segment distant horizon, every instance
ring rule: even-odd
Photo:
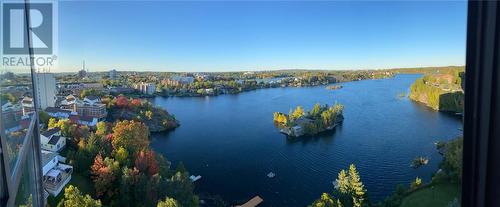
[[[410,69],[427,69],[453,67],[465,67],[465,65],[447,65],[443,66],[426,66],[404,67],[378,68],[367,68],[345,69],[299,69],[301,68],[293,69],[286,69],[264,70],[245,70],[223,71],[180,71],[150,70],[122,70],[118,68],[113,68],[106,70],[101,70],[95,71],[89,70],[88,73],[105,73],[110,71],[114,69],[118,72],[138,72],[140,73],[145,72],[149,72],[156,73],[154,72],[163,73],[220,73],[243,72],[261,72],[284,71],[352,71],[375,70],[394,70],[403,69],[401,70]],[[51,73],[55,74],[64,73],[77,73],[78,70],[74,71],[56,71],[38,72],[41,73]],[[7,70],[3,72],[12,72],[15,74],[29,74],[29,72],[22,72],[18,73],[14,71]]]
[[[122,71],[211,72],[278,70],[285,68],[312,68],[316,70],[335,70],[385,68],[433,67],[465,64],[466,17],[467,11],[466,2],[279,2],[180,2],[158,1],[151,2],[109,1],[61,1],[59,5],[59,49],[58,56],[59,66],[51,72],[75,72],[81,69],[82,61],[86,61],[87,68],[91,71],[105,71],[115,68]]]

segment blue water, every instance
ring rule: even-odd
[[[214,97],[172,98],[156,98],[153,102],[174,114],[181,122],[181,126],[174,131],[164,134],[153,135],[152,147],[163,154],[176,165],[181,160],[190,172],[204,177],[196,183],[196,191],[220,195],[224,199],[231,202],[243,202],[259,194],[264,200],[263,206],[305,206],[319,197],[322,192],[330,192],[333,188],[332,182],[341,169],[347,169],[349,164],[354,163],[357,167],[372,202],[380,201],[394,190],[397,184],[408,184],[418,176],[429,182],[433,172],[437,170],[441,157],[435,150],[434,142],[440,140],[448,140],[460,135],[461,122],[459,118],[431,110],[406,98],[398,98],[399,93],[408,92],[410,86],[419,75],[399,75],[393,78],[380,80],[371,80],[343,83],[344,88],[337,90],[327,90],[324,85],[316,87],[263,89],[234,95],[223,95]],[[342,125],[333,132],[297,141],[289,140],[273,126],[273,112],[278,111],[288,113],[289,109],[301,105],[309,109],[317,102],[323,104],[333,104],[337,102],[345,105],[344,113],[345,119]],[[427,156],[430,160],[429,164],[418,169],[410,168],[411,161],[418,156]],[[265,175],[272,171],[277,177],[270,179]]]

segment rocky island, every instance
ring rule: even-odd
[[[435,110],[455,113],[460,114],[463,112],[464,95],[462,83],[463,83],[464,71],[462,67],[457,69],[453,68],[447,70],[443,69],[438,71],[438,72],[426,74],[421,78],[417,79],[411,86],[410,90],[409,99],[422,103]]]
[[[337,104],[330,106],[326,105],[322,106],[318,103],[316,103],[312,110],[305,112],[301,106],[299,106],[293,111],[291,110],[289,114],[285,114],[280,112],[274,112],[274,122],[276,127],[280,129],[280,132],[285,134],[291,137],[298,137],[306,135],[315,135],[326,131],[333,130],[338,124],[342,123],[343,119],[343,105]]]
[[[174,115],[169,113],[164,109],[160,107],[153,106],[148,100],[144,99],[136,99],[128,98],[124,96],[119,96],[108,100],[108,111],[109,109],[108,117],[108,121],[113,122],[117,120],[132,120],[139,121],[145,124],[148,128],[150,132],[161,132],[168,131],[174,129],[180,125],[178,120],[176,119]]]

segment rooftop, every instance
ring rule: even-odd
[[[61,137],[59,136],[54,136],[49,140],[48,144],[54,145],[58,143],[58,142]]]
[[[42,150],[41,155],[42,153],[42,162],[43,166],[44,166],[50,162],[51,160],[57,156],[57,154],[49,151]]]
[[[60,128],[58,127],[54,127],[56,128],[52,128],[42,133],[41,134],[46,137],[49,137],[60,131]]]

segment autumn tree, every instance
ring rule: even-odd
[[[134,155],[142,149],[146,149],[149,145],[149,131],[146,125],[140,122],[124,120],[117,123],[113,129],[112,137],[112,141],[113,149],[118,149],[121,147],[125,148],[130,154]]]
[[[137,107],[141,106],[141,102],[142,103],[140,99],[132,99],[129,104],[129,105],[132,109],[132,107]]]
[[[70,185],[65,189],[64,194],[64,199],[63,201],[64,207],[101,207],[102,205],[100,200],[96,200],[92,199],[92,197],[88,195],[82,195],[78,188],[72,185]]]
[[[321,111],[321,105],[318,103],[316,103],[313,107],[313,108],[309,113],[310,116],[316,117],[320,115]]]
[[[124,148],[122,147],[118,147],[120,148],[114,150],[113,153],[115,160],[116,160],[123,166],[128,166],[129,162],[128,163],[129,158],[129,154],[127,150]]]
[[[302,117],[303,115],[304,117],[304,111],[302,107],[303,106],[297,106],[297,108],[291,113],[290,117],[292,120],[296,120]]]
[[[96,128],[96,134],[100,136],[103,136],[107,134],[108,130],[106,123],[102,121],[101,121],[97,123]]]
[[[134,165],[140,172],[145,173],[151,176],[157,174],[159,170],[158,161],[157,163],[156,157],[154,152],[150,150],[146,151],[147,150],[142,150],[136,155],[135,165]]]
[[[91,167],[92,180],[94,181],[95,190],[98,197],[102,197],[111,198],[115,193],[115,182],[117,178],[119,171],[119,163],[113,159],[106,157],[104,160],[100,154],[98,154],[95,159],[94,163]]]
[[[124,96],[118,96],[116,99],[116,106],[122,108],[126,107],[128,106],[128,102],[129,102],[128,98]]]
[[[162,200],[158,202],[157,207],[178,207],[180,206],[176,200],[172,198],[166,197],[165,200]]]

